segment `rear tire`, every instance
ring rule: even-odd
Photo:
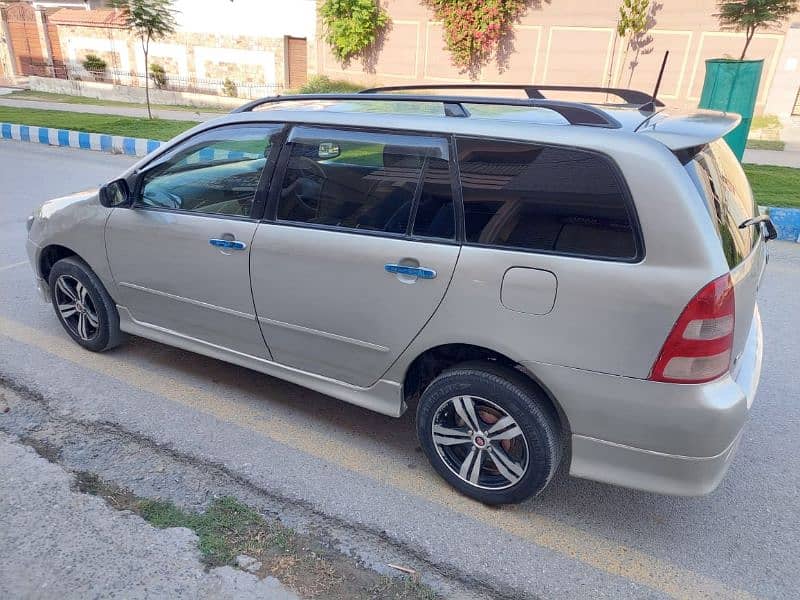
[[[57,317],[65,330],[75,342],[90,351],[101,352],[117,346],[124,339],[119,327],[119,315],[114,302],[97,276],[85,262],[76,257],[69,257],[60,260],[54,264],[50,272],[49,281],[51,300]]]
[[[417,433],[424,452],[439,475],[462,493],[483,503],[494,505],[520,502],[540,493],[550,482],[561,460],[563,446],[560,426],[555,412],[544,394],[532,381],[516,370],[484,361],[463,364],[444,371],[424,390],[417,409]]]

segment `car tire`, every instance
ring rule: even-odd
[[[85,262],[76,257],[68,257],[60,260],[53,265],[48,278],[51,299],[56,315],[64,329],[76,343],[93,352],[102,352],[117,346],[124,338],[119,326],[119,315],[114,302],[97,276]]]
[[[563,442],[558,417],[548,399],[539,387],[517,370],[487,361],[464,363],[446,370],[433,380],[422,394],[417,410],[417,434],[423,450],[438,474],[462,493],[483,503],[491,505],[517,503],[540,493],[550,482],[562,458]]]

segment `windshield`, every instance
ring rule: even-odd
[[[691,178],[704,200],[711,216],[729,266],[732,269],[744,260],[758,241],[762,228],[753,225],[740,230],[739,225],[746,220],[758,215],[758,208],[754,200],[748,180],[738,161],[724,140],[720,139],[705,146],[685,166]]]

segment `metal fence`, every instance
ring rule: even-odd
[[[186,78],[165,74],[162,82],[157,82],[155,77],[150,76],[150,88],[176,92],[184,92],[233,97],[250,100],[278,94],[283,91],[283,85],[235,81],[228,79],[206,79],[191,77]],[[58,63],[53,65],[41,64],[34,65],[37,74],[75,81],[92,81],[143,88],[145,84],[145,74],[111,69],[100,72],[89,72],[81,66]]]

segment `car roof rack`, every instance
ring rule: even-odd
[[[464,104],[540,108],[550,110],[560,115],[571,125],[582,125],[609,128],[620,128],[621,124],[606,112],[594,106],[580,103],[531,98],[525,99],[455,96],[393,94],[366,92],[343,94],[305,94],[267,97],[252,101],[232,111],[232,113],[250,112],[263,105],[291,102],[314,101],[358,101],[442,103],[446,117],[469,117],[470,113]]]
[[[407,91],[434,90],[523,90],[530,99],[547,99],[547,96],[541,92],[557,91],[601,93],[618,97],[627,104],[641,108],[651,103],[658,107],[663,107],[664,103],[654,98],[652,94],[638,90],[614,87],[556,85],[524,84],[475,84],[466,83],[462,84],[413,84],[375,87],[363,90],[358,93],[377,93]]]

